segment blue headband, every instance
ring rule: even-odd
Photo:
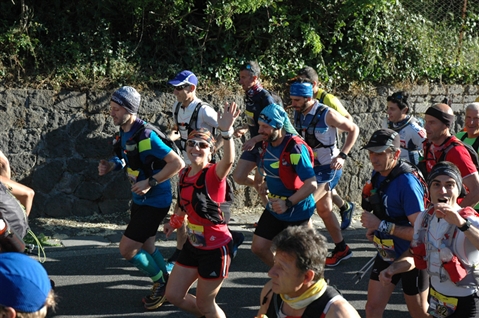
[[[311,83],[307,82],[295,82],[291,84],[290,89],[290,95],[292,96],[309,97],[313,97],[313,86]]]

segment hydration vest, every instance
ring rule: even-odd
[[[199,110],[204,106],[210,106],[207,104],[202,105],[204,104],[202,102],[198,102],[190,118],[189,123],[179,123],[178,120],[178,115],[181,104],[182,103],[178,102],[175,109],[174,114],[174,119],[178,127],[182,126],[186,126],[187,131],[188,135],[194,130],[198,130],[198,118]],[[181,136],[181,141],[180,145],[183,151],[184,150],[185,150],[183,145],[186,143],[186,139],[183,139]],[[211,132],[213,136],[215,133],[215,129],[214,128]]]
[[[203,219],[207,220],[211,223],[205,221],[204,225],[219,224],[226,224],[228,220],[225,216],[229,216],[232,203],[234,199],[234,195],[232,189],[228,180],[226,180],[226,187],[225,202],[219,203],[211,199],[206,183],[206,174],[208,170],[212,165],[208,165],[207,167],[203,168],[200,175],[197,179],[195,183],[189,183],[184,180],[192,167],[186,168],[180,173],[180,176],[178,186],[178,194],[181,188],[192,186],[193,190],[192,197],[187,200],[194,208],[195,213]],[[183,211],[187,211],[186,207],[181,204],[181,200],[179,200],[180,207]]]
[[[315,135],[315,128],[317,124],[321,118],[324,112],[328,107],[320,103],[313,117],[308,126],[308,127],[304,128],[302,127],[300,117],[301,119],[301,113],[295,111],[294,123],[295,121],[295,129],[301,132],[304,139],[308,145],[312,148],[329,148],[334,146],[336,144],[325,145],[318,140]]]
[[[145,138],[141,139],[141,136],[146,136],[149,132],[154,131],[163,142],[176,153],[180,156],[180,152],[175,143],[157,127],[149,123],[143,123],[141,127],[136,130],[135,132],[126,142],[127,147],[131,145],[133,149],[129,151],[128,149],[122,150],[121,143],[122,145],[120,134],[115,135],[113,149],[115,154],[118,158],[123,159],[122,152],[124,152],[128,160],[128,166],[133,170],[138,170],[140,169],[144,171],[147,178],[151,176],[154,170],[162,169],[166,164],[165,160],[151,156],[146,158],[145,162],[142,162],[140,158],[140,153],[143,149],[141,143]]]
[[[445,247],[449,248],[458,259],[467,271],[467,275],[463,279],[456,283],[456,286],[466,288],[479,286],[479,264],[468,265],[464,260],[459,257],[458,252],[455,248],[454,240],[456,240],[460,230],[455,226],[450,223],[447,231],[444,235],[442,241]],[[431,256],[431,251],[436,249],[439,254],[439,249],[427,240],[427,232],[433,218],[434,210],[434,206],[431,206],[423,215],[423,217],[419,231],[413,238],[417,243],[426,243],[426,256],[425,258],[428,264]],[[441,264],[441,266],[439,273],[430,271],[429,266],[427,268],[429,275],[440,277],[440,281],[451,280],[447,272]],[[472,214],[479,217],[479,215],[472,207],[467,207],[460,210],[459,214],[464,218]],[[464,241],[468,239],[464,237]]]
[[[295,166],[291,163],[291,159],[290,157],[292,148],[297,144],[301,144],[305,146],[309,153],[310,159],[313,166],[314,164],[314,154],[311,148],[305,142],[302,138],[296,135],[288,135],[284,138],[288,138],[279,158],[279,177],[284,185],[287,189],[297,191],[304,183],[299,177],[295,170]],[[262,150],[260,156],[261,165],[264,166],[264,155],[268,146],[268,142],[264,141],[262,146]]]

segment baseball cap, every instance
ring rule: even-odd
[[[197,86],[198,82],[196,75],[192,72],[188,70],[184,70],[182,71],[176,75],[174,79],[169,81],[168,83],[174,86],[185,85],[183,84],[188,84]]]
[[[21,253],[13,252],[0,253],[0,305],[7,307],[11,307],[20,312],[31,313],[36,312],[45,306],[46,301],[52,287],[46,271],[39,262]]]
[[[383,152],[390,147],[394,147],[396,149],[400,149],[400,137],[398,133],[390,129],[381,129],[374,132],[370,139],[368,143],[360,149],[366,149],[373,152],[378,153]]]

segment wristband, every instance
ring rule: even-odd
[[[232,136],[227,137],[223,136],[222,135],[222,139],[226,140],[230,140]]]
[[[225,138],[230,138],[232,137],[234,133],[234,129],[232,127],[227,131],[222,131],[220,128],[221,136]]]
[[[180,216],[176,214],[173,214],[170,218],[169,224],[173,229],[177,229],[181,227],[184,221],[185,216]]]
[[[389,233],[391,235],[393,235],[395,228],[395,223],[392,223],[392,227]]]
[[[388,222],[384,220],[383,220],[378,227],[378,231],[384,233],[389,234],[394,230],[393,227],[394,223]]]

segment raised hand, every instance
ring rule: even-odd
[[[231,104],[227,103],[225,104],[224,111],[218,113],[218,118],[217,120],[218,124],[218,128],[222,131],[229,131],[230,129],[233,125],[235,120],[236,120],[240,113],[240,109],[237,107],[236,103],[232,102]]]

